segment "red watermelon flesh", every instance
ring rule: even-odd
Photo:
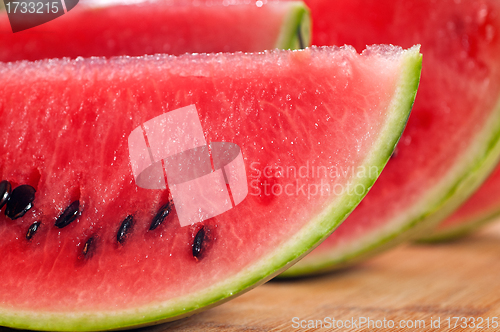
[[[403,130],[413,102],[419,78],[421,59],[417,46],[407,51],[391,46],[372,46],[359,56],[352,48],[313,48],[300,51],[275,51],[257,54],[211,54],[130,58],[27,61],[0,64],[0,179],[10,182],[13,189],[28,184],[36,189],[33,205],[23,216],[13,220],[9,217],[25,196],[14,189],[0,216],[0,268],[2,275],[0,286],[0,325],[22,328],[50,330],[98,330],[133,326],[180,318],[215,305],[267,280],[291,265],[331,232],[358,204],[389,158]],[[136,185],[127,140],[136,128],[143,128],[147,140],[151,138],[145,124],[163,114],[169,114],[187,106],[196,108],[205,141],[236,143],[241,149],[249,193],[243,201],[226,212],[204,221],[181,227],[179,221],[179,205],[172,203],[172,190],[142,189]],[[325,167],[329,174],[336,169],[375,169],[375,173],[361,175],[349,172],[341,176],[293,176],[292,169]],[[165,218],[154,230],[151,226],[159,212]],[[183,140],[193,134],[180,126],[178,133]],[[347,188],[337,193],[323,186]],[[279,166],[290,170],[290,174],[276,172]]]
[[[437,241],[454,238],[461,235],[464,235],[481,225],[494,220],[500,214],[500,167],[497,167],[495,170],[475,193],[461,207],[445,220],[430,234],[425,236],[420,240],[429,241]]]
[[[185,53],[232,52],[253,52],[277,48],[287,49],[310,46],[310,20],[307,9],[302,2],[257,4],[242,0],[232,1],[230,5],[224,5],[222,1],[202,2],[194,0],[176,0],[174,1],[146,1],[127,3],[123,2],[100,3],[96,1],[82,1],[70,11],[57,19],[27,30],[12,33],[7,14],[0,15],[0,61],[33,60],[48,58],[66,57],[115,56],[119,55],[138,56],[147,54],[164,53],[177,55]]]
[[[500,5],[499,1],[363,0],[307,0],[313,19],[313,45],[351,44],[359,50],[372,43],[387,43],[406,46],[418,43],[422,45],[423,63],[422,80],[410,120],[394,155],[368,195],[337,231],[308,256],[288,271],[286,275],[298,275],[333,269],[354,262],[417,234],[446,217],[476,189],[493,168],[500,152],[498,140],[500,133],[500,60]]]

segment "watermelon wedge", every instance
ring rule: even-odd
[[[495,170],[480,188],[456,211],[442,222],[430,233],[419,240],[426,242],[433,242],[453,239],[464,235],[487,223],[495,220],[500,214],[500,167],[497,166]]]
[[[303,260],[286,272],[284,276],[294,276],[330,270],[354,263],[410,238],[418,237],[454,211],[464,200],[468,198],[494,168],[500,152],[500,60],[500,1],[411,0],[307,0],[306,4],[310,7],[313,21],[313,45],[336,45],[349,44],[359,49],[371,43],[386,43],[406,46],[421,43],[424,60],[421,83],[411,118],[393,157],[373,188],[360,205],[333,235]]]
[[[310,16],[303,2],[298,1],[260,4],[242,0],[232,1],[230,5],[222,1],[201,2],[194,0],[176,0],[174,1],[114,1],[110,2],[82,1],[70,11],[57,19],[27,30],[13,33],[7,15],[0,15],[0,61],[33,60],[48,58],[66,57],[115,56],[119,55],[138,56],[147,54],[164,53],[178,55],[185,53],[234,52],[256,52],[274,48],[287,49],[303,48],[310,45]]]
[[[371,46],[360,55],[351,47],[312,48],[300,51],[272,51],[254,54],[207,54],[193,55],[49,60],[0,64],[0,181],[2,212],[0,216],[0,271],[0,325],[26,329],[53,330],[99,330],[129,327],[182,318],[225,301],[281,273],[332,232],[362,199],[390,157],[409,116],[419,80],[421,57],[417,46],[407,50],[391,46]],[[336,173],[340,168],[350,172]]]

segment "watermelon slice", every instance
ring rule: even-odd
[[[253,54],[207,54],[195,55],[51,60],[0,64],[0,196],[5,205],[0,216],[0,271],[0,325],[41,330],[96,330],[121,328],[177,319],[221,303],[275,276],[295,262],[328,235],[354,209],[387,162],[405,126],[419,82],[421,62],[418,46],[407,50],[391,46],[371,46],[360,55],[352,48],[312,48],[300,51],[275,51]]]
[[[146,54],[165,53],[177,55],[185,53],[230,52],[254,52],[277,48],[286,49],[303,48],[310,45],[310,17],[307,9],[303,3],[298,1],[277,3],[256,4],[241,0],[233,1],[229,5],[221,1],[202,2],[194,0],[176,0],[174,1],[145,1],[81,2],[69,12],[54,20],[27,30],[12,33],[7,15],[0,15],[0,61],[30,60],[63,57],[115,56],[119,55],[138,56]]]
[[[287,277],[335,269],[360,260],[412,237],[416,237],[446,217],[473,192],[494,168],[500,152],[500,60],[500,1],[410,0],[307,0],[313,19],[313,45],[350,44],[361,50],[366,44],[387,43],[406,46],[421,43],[424,63],[420,88],[410,120],[396,152],[379,179],[366,198],[341,227],[317,249],[285,273]]]
[[[487,180],[474,195],[470,198],[455,212],[436,227],[434,231],[420,239],[422,241],[440,241],[452,239],[465,235],[482,225],[495,220],[500,214],[500,167],[497,167]]]

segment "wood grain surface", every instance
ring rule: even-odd
[[[330,324],[337,324],[349,322],[349,328],[333,329],[343,331],[500,331],[500,223],[496,223],[471,236],[458,241],[431,245],[407,245],[388,252],[348,270],[321,276],[287,281],[272,281],[220,306],[194,316],[176,322],[135,330],[143,332],[190,331],[300,331],[331,330]],[[0,332],[11,332],[15,330],[0,327]],[[463,317],[467,319],[468,329],[460,327],[464,323]],[[440,328],[432,327],[431,322],[440,322]],[[353,322],[358,326],[350,327]],[[454,317],[462,318],[458,322]]]

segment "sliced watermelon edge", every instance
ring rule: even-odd
[[[452,227],[450,229],[435,231],[429,235],[421,238],[417,240],[417,242],[426,243],[435,243],[447,241],[452,241],[457,239],[463,236],[467,235],[482,226],[491,222],[500,216],[500,212],[497,208],[481,218],[477,219],[464,220],[464,224],[458,226]]]
[[[70,316],[66,313],[46,313],[29,311],[1,312],[0,325],[49,331],[56,329],[62,331],[93,331],[146,326],[175,320],[195,314],[225,302],[266,282],[291,266],[318,245],[333,232],[359,203],[368,191],[362,194],[346,195],[334,201],[320,214],[304,226],[302,230],[266,257],[231,278],[209,288],[183,297],[135,309],[103,312],[100,319],[96,319],[96,312],[84,312]],[[389,108],[386,124],[372,150],[365,160],[365,164],[379,167],[380,172],[390,158],[400,138],[408,120],[418,88],[422,63],[419,45],[403,51],[399,83]],[[371,188],[377,178],[365,177],[352,182],[354,186],[358,184]]]
[[[500,210],[496,206],[487,211],[483,211],[476,216],[471,217],[467,220],[465,220],[459,224],[448,227],[444,229],[435,228],[429,231],[428,234],[422,235],[417,241],[422,243],[431,242],[449,241],[465,235],[500,216]],[[473,193],[475,192],[491,173],[497,165],[500,158],[488,158],[488,172],[486,172],[479,183],[473,183]],[[495,153],[498,155],[500,150],[500,131],[497,135],[497,143],[491,145],[492,157],[494,157]],[[500,99],[495,108],[500,110]],[[468,196],[460,203],[464,203],[469,196]],[[452,213],[447,213],[445,217],[449,216]]]
[[[430,243],[454,240],[458,238],[466,235],[472,232],[478,228],[493,221],[500,216],[500,210],[496,207],[482,212],[480,215],[474,216],[464,220],[459,224],[451,226],[445,229],[440,229],[436,228],[427,234],[418,239],[417,238],[417,242],[426,243]]]
[[[496,118],[487,123],[491,126],[497,125],[497,129],[496,134],[492,136],[489,142],[487,151],[483,159],[484,163],[478,163],[475,168],[471,171],[469,175],[464,176],[463,181],[456,187],[456,191],[466,191],[462,188],[468,188],[466,195],[461,195],[454,205],[448,207],[446,206],[433,216],[432,224],[429,224],[430,227],[424,229],[417,239],[420,242],[436,242],[456,237],[462,235],[487,222],[500,213],[497,210],[493,211],[491,217],[485,217],[474,222],[462,224],[444,230],[440,230],[434,227],[451,214],[475,192],[493,171],[498,164],[500,152],[500,114]],[[495,106],[493,114],[500,113],[500,98]]]
[[[281,29],[275,44],[273,48],[282,49],[302,49],[312,45],[312,20],[310,11],[306,4],[302,1],[295,1],[295,0],[286,3],[289,8],[288,12],[281,27]],[[90,1],[85,4],[96,8],[105,7],[112,4],[106,3],[94,2]],[[5,11],[5,7],[3,2],[0,2],[0,13]],[[273,3],[271,2],[266,5],[273,5]]]
[[[285,277],[295,277],[307,275],[318,274],[341,269],[367,259],[396,245],[407,241],[428,242],[436,242],[452,238],[469,231],[469,227],[473,228],[487,221],[481,220],[476,224],[449,230],[445,232],[434,233],[434,228],[443,220],[450,215],[476,191],[496,167],[500,154],[500,98],[499,98],[483,131],[483,139],[476,139],[476,143],[469,147],[467,151],[475,151],[471,155],[481,155],[473,161],[469,168],[464,168],[461,163],[455,167],[463,174],[456,183],[441,199],[427,198],[428,203],[424,202],[419,204],[434,204],[433,208],[427,209],[426,213],[415,218],[410,222],[399,228],[393,226],[387,227],[377,234],[366,238],[362,241],[357,241],[358,250],[351,247],[343,252],[335,252],[335,256],[325,255],[315,261],[289,270],[281,275]],[[469,155],[466,151],[463,155]],[[453,170],[448,174],[454,174]],[[489,144],[484,144],[485,140]]]

